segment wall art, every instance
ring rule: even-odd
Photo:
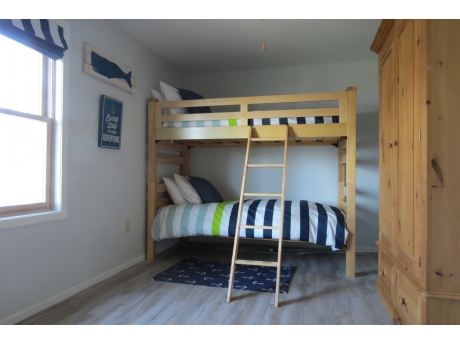
[[[114,86],[118,87],[130,93],[134,93],[135,85],[135,77],[131,67],[116,61],[115,59],[99,49],[86,42],[85,41],[83,49],[83,71]]]
[[[99,114],[98,147],[116,149],[120,149],[121,139],[122,120],[123,104],[122,102],[101,94]]]

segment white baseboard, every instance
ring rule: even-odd
[[[78,285],[60,293],[26,309],[18,312],[6,318],[0,320],[0,325],[14,325],[21,321],[66,299],[116,274],[121,271],[126,269],[146,259],[145,254],[112,269],[88,280]]]

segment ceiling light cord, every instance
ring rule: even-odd
[[[265,23],[262,18],[263,24],[263,35],[262,46],[262,50],[266,50],[265,37]]]

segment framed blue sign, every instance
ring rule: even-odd
[[[121,140],[122,118],[123,103],[122,102],[104,95],[101,95],[100,101],[99,120],[99,124],[98,147],[116,149],[120,149]]]

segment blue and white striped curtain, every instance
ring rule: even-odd
[[[64,37],[64,31],[62,27],[49,20],[43,19],[0,19],[0,33],[39,52],[52,59],[55,60],[61,59],[68,47]]]

